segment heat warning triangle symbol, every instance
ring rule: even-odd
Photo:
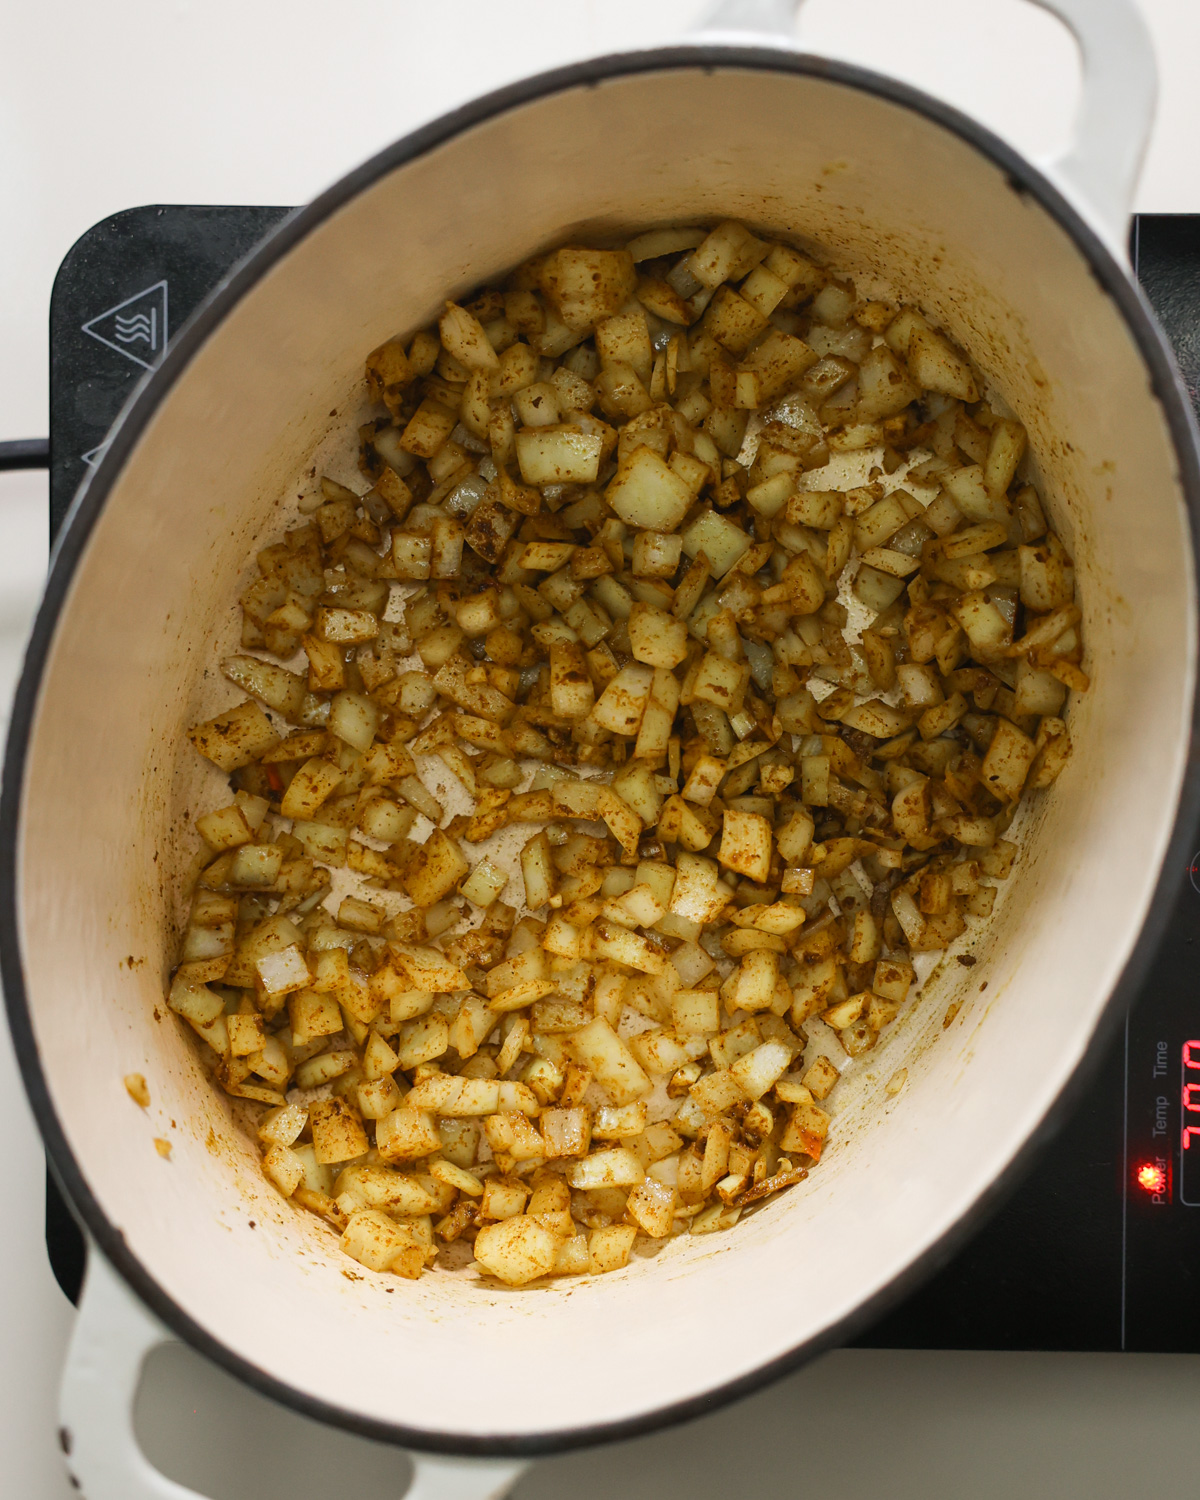
[[[82,325],[83,332],[146,369],[152,369],[165,349],[168,337],[168,285],[165,279],[136,293]]]

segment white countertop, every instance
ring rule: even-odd
[[[708,7],[695,0],[475,0],[359,0],[343,7],[311,0],[6,0],[0,103],[0,202],[5,206],[0,275],[0,439],[46,433],[49,292],[57,266],[79,233],[114,210],[146,202],[299,204],[393,138],[475,95],[544,68],[629,45],[670,41]],[[1200,1407],[1200,1356],[1034,1356],[840,1351],[742,1404],[680,1431],[539,1465],[518,1488],[520,1500],[561,1494],[712,1498],[759,1487],[789,1496],[810,1488],[824,1498],[1098,1500],[1152,1493],[1195,1494],[1193,1430]],[[897,74],[951,100],[1033,155],[1059,149],[1068,137],[1079,79],[1074,47],[1057,22],[1016,0],[808,0],[799,35],[808,46]],[[363,1500],[395,1496],[403,1486],[403,1461],[270,1408],[188,1353],[161,1354],[141,1396],[140,1429],[151,1456],[216,1500],[301,1500],[351,1488]],[[7,1494],[26,1500],[66,1500],[71,1494],[54,1442],[56,1385],[72,1313],[53,1281],[42,1244],[43,1160],[2,1026],[0,1030],[0,1133],[10,1165],[9,1217],[0,1254],[0,1442]],[[1192,0],[1143,0],[1163,69],[1159,115],[1136,205],[1143,212],[1200,212],[1200,7]],[[45,476],[0,474],[0,715],[5,713],[45,560]]]

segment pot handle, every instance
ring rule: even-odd
[[[1126,238],[1134,194],[1154,118],[1157,92],[1157,70],[1152,40],[1137,0],[1030,0],[1058,17],[1074,35],[1082,54],[1083,90],[1072,143],[1060,157],[1040,164],[1061,190],[1095,227],[1122,261],[1127,258]],[[793,42],[796,15],[803,0],[721,0],[700,28],[704,35],[757,32],[781,45]]]
[[[133,1408],[144,1360],[157,1346],[177,1341],[134,1295],[93,1244],[88,1247],[86,1278],[65,1366],[60,1393],[60,1440],[72,1478],[88,1500],[206,1500],[199,1493],[159,1473],[142,1453],[133,1430]],[[407,1500],[504,1500],[527,1465],[525,1460],[462,1459],[410,1453],[415,1473],[406,1493]]]

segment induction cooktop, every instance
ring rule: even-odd
[[[954,1349],[1185,1352],[1200,1351],[1200,991],[1196,970],[1200,929],[1200,839],[1190,867],[1175,872],[1174,911],[1161,950],[1117,1037],[1094,1068],[1077,1105],[1023,1182],[978,1233],[925,1284],[857,1340],[862,1346]],[[174,333],[229,269],[293,210],[279,207],[149,206],[121,212],[97,224],[75,244],[58,272],[51,305],[51,531],[56,533],[82,479],[104,450],[112,423],[141,377],[156,366]],[[1200,405],[1200,216],[1140,216],[1133,224],[1134,270],[1175,347],[1194,405]],[[85,1243],[52,1178],[47,1179],[46,1241],[53,1270],[68,1297],[77,1298],[84,1265]]]

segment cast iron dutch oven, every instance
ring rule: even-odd
[[[1076,144],[1067,159],[1039,169],[954,109],[891,81],[736,29],[790,25],[788,4],[731,5],[708,32],[672,49],[628,52],[540,76],[482,99],[400,141],[287,221],[229,279],[181,334],[132,402],[58,541],[15,707],[3,790],[3,975],[16,1047],[53,1165],[91,1240],[90,1269],[63,1392],[72,1466],[90,1500],[190,1496],[149,1467],[130,1436],[129,1405],[144,1354],[164,1339],[181,1338],[254,1388],[315,1417],[417,1450],[420,1495],[502,1494],[528,1456],[644,1431],[712,1409],[846,1337],[946,1256],[1026,1156],[1142,973],[1167,908],[1159,876],[1185,863],[1195,794],[1195,510],[1200,492],[1192,417],[1166,345],[1130,276],[1124,249],[1128,204],[1153,105],[1153,64],[1133,0],[1041,0],[1070,24],[1083,44],[1084,90]],[[951,1028],[931,1001],[845,1084],[835,1146],[811,1179],[726,1235],[686,1237],[614,1274],[517,1291],[436,1273],[411,1283],[347,1270],[329,1230],[276,1195],[163,1002],[197,811],[219,774],[187,749],[183,729],[230,700],[207,666],[229,629],[246,559],[284,524],[279,506],[319,443],[356,416],[364,351],[432,319],[446,296],[460,295],[553,242],[647,225],[727,217],[817,246],[849,274],[885,277],[968,349],[1029,433],[1031,466],[1075,560],[1092,687],[1072,707],[1073,760],[1022,826],[1020,864],[952,997],[963,1005]],[[152,1082],[151,1120],[130,1104],[121,1079],[136,1070]],[[883,1081],[904,1065],[908,1087],[884,1106]],[[155,1158],[151,1133],[173,1137],[171,1163]]]

